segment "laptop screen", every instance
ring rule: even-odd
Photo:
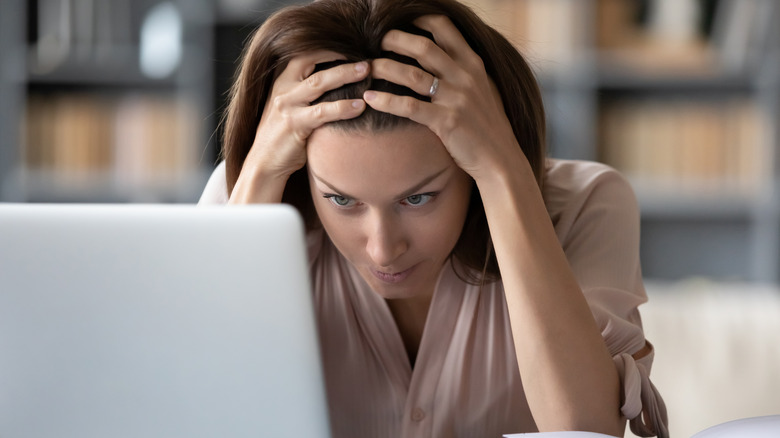
[[[280,204],[239,208],[148,205],[0,205],[0,437],[157,437],[328,436],[327,410],[307,268],[302,222],[294,209]]]

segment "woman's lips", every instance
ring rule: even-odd
[[[394,284],[399,283],[405,280],[413,271],[414,267],[405,270],[397,273],[389,273],[376,270],[372,270],[372,274],[378,279],[386,283]]]

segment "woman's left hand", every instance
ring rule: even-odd
[[[445,16],[423,16],[415,21],[416,26],[431,33],[435,40],[397,30],[388,31],[382,42],[382,49],[414,58],[425,70],[389,59],[375,59],[372,65],[373,77],[408,87],[421,95],[431,95],[430,103],[415,98],[368,90],[363,96],[367,104],[377,110],[408,118],[428,127],[439,137],[457,164],[479,183],[481,177],[493,175],[500,166],[514,165],[525,158],[515,137],[496,86],[486,72],[483,61],[471,48],[451,21]]]
[[[442,16],[425,16],[415,21],[415,25],[432,33],[435,40],[395,30],[387,33],[382,42],[382,49],[415,58],[425,70],[386,59],[374,60],[372,68],[373,76],[408,87],[422,95],[433,95],[430,103],[415,98],[371,91],[364,93],[364,100],[375,109],[411,119],[430,128],[437,135],[457,164],[475,180],[480,191],[492,241],[499,267],[517,358],[518,370],[524,381],[524,393],[539,431],[569,429],[590,430],[619,435],[626,426],[620,415],[620,381],[616,368],[553,226],[541,192],[533,182],[530,166],[518,144],[496,86],[486,72],[483,61],[470,47],[450,20]],[[430,94],[435,75],[439,87]]]

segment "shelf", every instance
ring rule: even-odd
[[[600,91],[611,91],[668,93],[687,92],[746,93],[756,88],[756,80],[749,75],[745,74],[724,72],[715,70],[694,72],[679,72],[673,71],[649,72],[615,66],[608,63],[598,63],[596,84]]]
[[[210,174],[210,169],[189,170],[181,172],[175,177],[160,176],[143,178],[130,175],[125,177],[110,170],[72,173],[17,168],[7,175],[1,186],[13,192],[3,198],[19,202],[146,202],[154,203],[161,202],[196,202]]]
[[[195,85],[199,83],[199,74],[193,74],[194,66],[198,64],[194,60],[202,59],[203,55],[200,49],[193,47],[186,47],[182,54],[182,58],[178,66],[169,76],[161,78],[153,78],[146,75],[141,71],[138,52],[137,48],[131,47],[118,48],[111,56],[102,58],[83,58],[71,57],[47,69],[36,67],[35,62],[31,61],[27,81],[30,86],[70,86],[87,85],[91,87],[152,88],[173,88],[178,86]],[[32,51],[27,57],[33,59]],[[183,70],[183,66],[191,67]],[[209,68],[207,63],[203,68]]]
[[[651,193],[640,188],[636,190],[642,218],[646,220],[662,221],[672,219],[677,220],[684,219],[692,221],[742,220],[747,221],[755,217],[761,203],[760,198],[754,195],[725,194],[721,195],[711,193],[703,194],[665,194]]]

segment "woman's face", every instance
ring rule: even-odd
[[[411,298],[432,294],[442,266],[447,260],[461,233],[468,207],[472,180],[455,163],[437,136],[425,126],[411,125],[377,133],[369,132],[347,133],[331,127],[318,128],[311,136],[308,143],[308,171],[314,205],[325,230],[336,247],[357,270],[374,291],[386,299]]]

